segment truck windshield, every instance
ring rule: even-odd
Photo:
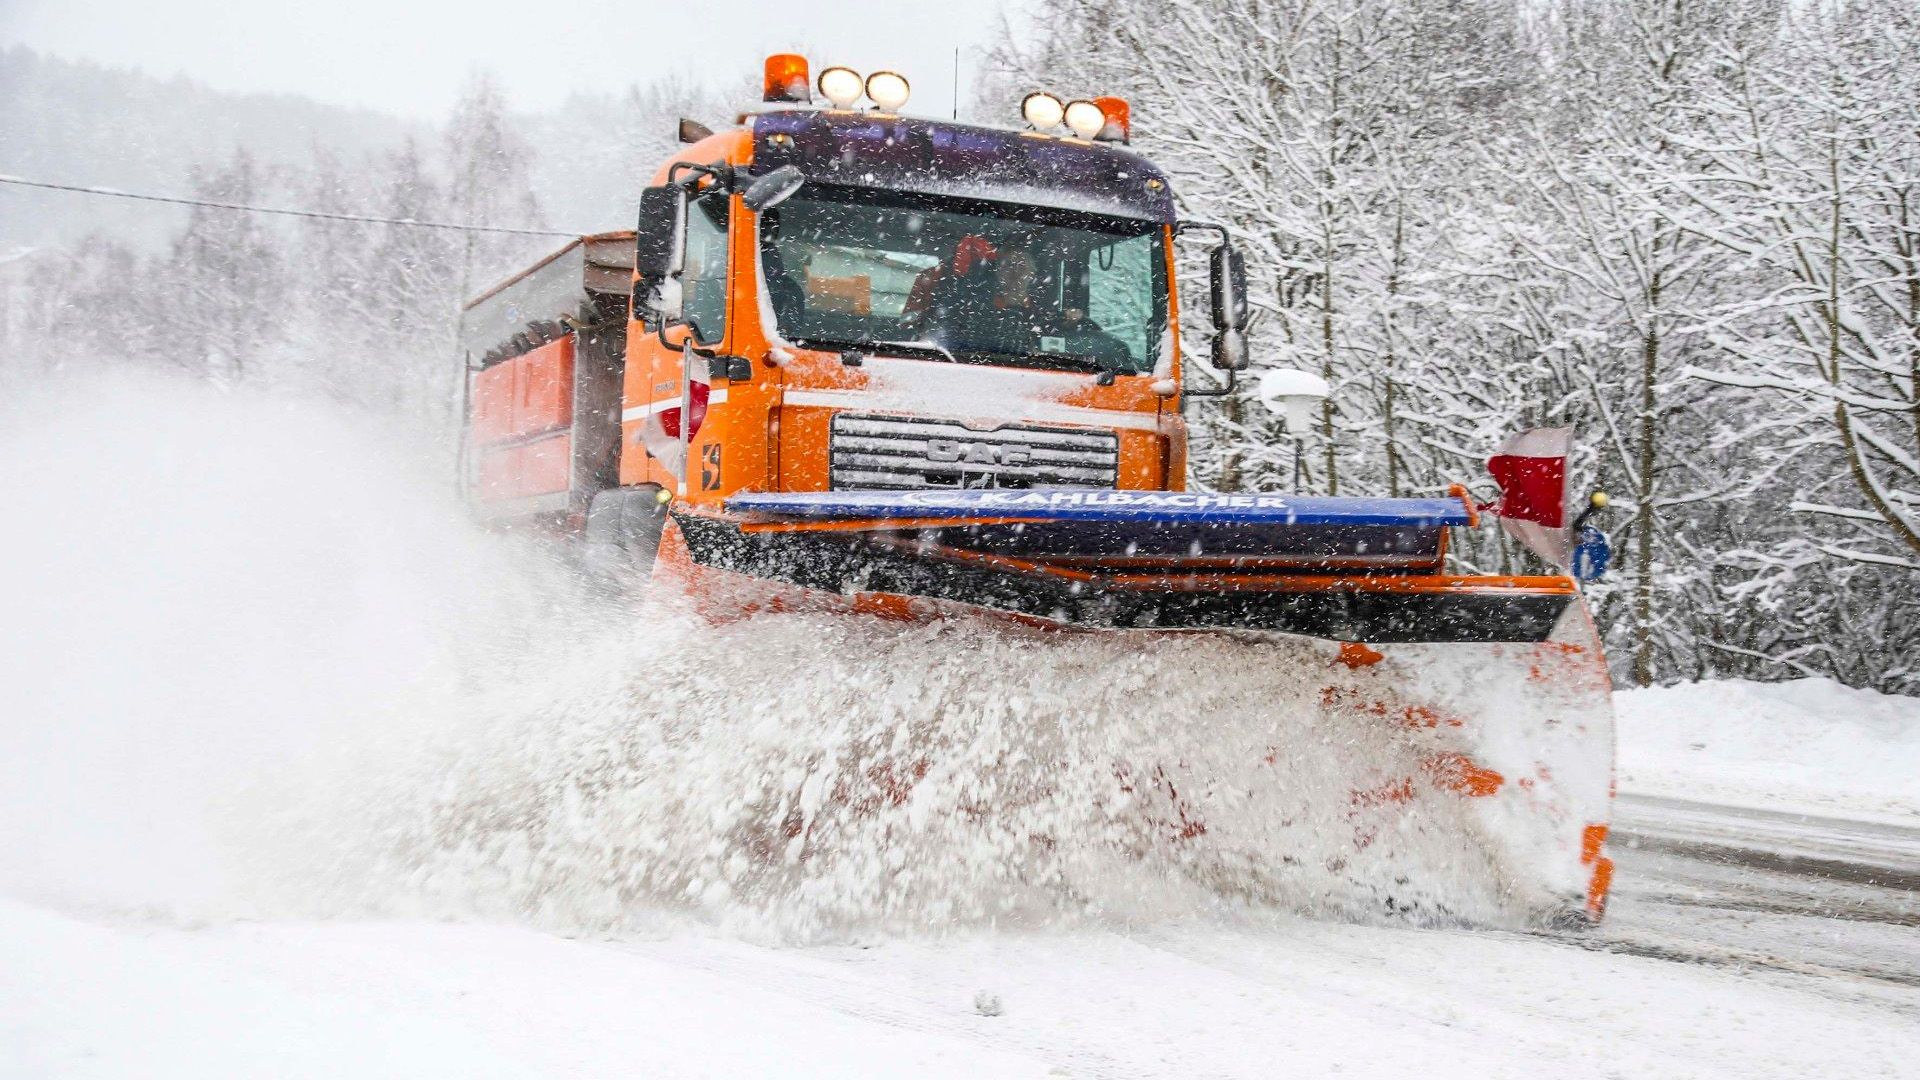
[[[1161,226],[1151,222],[809,184],[803,192],[760,216],[760,245],[767,292],[782,336],[802,346],[869,349],[967,362],[1141,374],[1154,369],[1166,320],[1167,290]]]

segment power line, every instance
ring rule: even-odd
[[[0,174],[0,184],[152,202],[324,220],[379,224],[469,232],[558,237],[580,237],[582,233],[574,232],[426,221],[252,205],[123,191],[115,189],[53,183]]]

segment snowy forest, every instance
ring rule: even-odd
[[[1503,436],[1527,426],[1573,426],[1576,482],[1610,492],[1614,570],[1593,595],[1621,683],[1824,675],[1888,691],[1920,693],[1920,63],[1920,10],[1905,0],[1064,0],[1012,19],[1001,47],[972,61],[983,75],[971,111],[978,122],[1012,124],[1027,90],[1129,99],[1137,148],[1170,172],[1185,216],[1228,224],[1249,259],[1255,307],[1254,366],[1321,371],[1335,390],[1301,445],[1246,394],[1188,410],[1197,433],[1191,483],[1215,489],[1415,495],[1465,479],[1490,496],[1482,464]],[[153,367],[225,384],[257,382],[396,416],[451,439],[458,375],[450,339],[457,303],[576,230],[622,228],[682,114],[718,126],[750,102],[749,73],[713,87],[643,84],[545,116],[516,114],[482,75],[446,121],[260,156],[246,138],[190,162],[180,187],[160,173],[119,186],[227,202],[552,232],[495,234],[192,209],[169,236],[8,228],[0,282],[0,383],[90,364]],[[13,115],[0,139],[0,172],[88,184],[19,129],[59,110],[61,125],[88,124],[58,93],[86,81],[157,94],[126,72],[86,72],[16,49],[0,56]],[[1487,534],[1460,554],[1482,570],[1518,566]],[[87,197],[49,194],[4,205],[65,208]]]

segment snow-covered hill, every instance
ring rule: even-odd
[[[191,197],[196,175],[218,172],[242,150],[261,171],[264,185],[253,201],[275,206],[303,206],[298,182],[324,163],[355,175],[415,142],[431,153],[446,139],[445,127],[372,110],[338,106],[291,94],[240,93],[217,90],[183,77],[161,78],[144,72],[42,54],[21,46],[0,48],[0,173],[42,181]],[[674,120],[684,114],[717,123],[726,108],[713,90],[680,82],[611,82],[604,94],[576,95],[555,111],[510,115],[512,133],[531,147],[528,178],[549,226],[590,231],[630,227],[640,183],[675,145]],[[0,253],[15,248],[70,248],[89,235],[111,238],[140,251],[164,251],[188,219],[186,208],[13,187],[0,188]],[[377,205],[308,207],[323,210],[382,213]]]

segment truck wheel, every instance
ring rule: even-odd
[[[663,489],[654,484],[609,489],[596,495],[589,504],[583,535],[583,558],[591,574],[616,588],[634,591],[644,586],[650,578],[664,524],[668,518],[667,505],[659,497]]]

